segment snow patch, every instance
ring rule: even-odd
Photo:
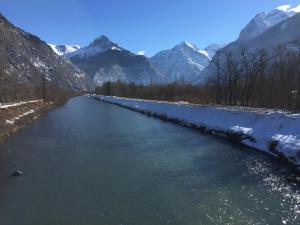
[[[51,76],[53,76],[51,72],[52,68],[53,70],[52,66],[49,65],[44,62],[38,58],[37,58],[33,60],[33,65],[44,74],[46,80],[51,81],[52,81],[53,77]]]
[[[146,53],[146,51],[144,50],[140,51],[136,54],[144,56]]]
[[[230,128],[232,131],[239,133],[247,134],[251,134],[253,131],[253,129],[252,128],[244,127],[236,126],[234,126]]]
[[[36,111],[32,110],[29,110],[31,111],[28,111],[16,117],[11,120],[6,120],[6,124],[10,125],[14,125],[16,121],[21,119],[22,118],[26,116],[34,113]]]
[[[299,13],[300,13],[300,5],[299,5],[294,8],[290,9],[290,12]]]
[[[281,11],[288,12],[291,7],[291,5],[283,5],[276,8],[277,9]]]
[[[42,102],[42,100],[34,100],[30,101],[23,101],[16,103],[11,103],[3,105],[0,106],[0,109],[6,109],[12,107],[14,107],[22,105],[31,103]]]
[[[80,49],[81,47],[78,45],[58,45],[48,44],[51,48],[57,55],[62,56],[66,54],[74,52]]]

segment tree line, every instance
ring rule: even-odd
[[[300,109],[300,53],[288,50],[285,46],[279,45],[269,53],[265,50],[261,50],[253,52],[247,52],[242,46],[237,53],[227,52],[217,52],[212,62],[215,71],[215,75],[210,81],[211,87],[215,96],[214,103],[225,105],[236,105],[256,107],[263,107],[296,111]]]
[[[270,108],[294,111],[300,111],[300,53],[288,50],[285,46],[281,45],[268,52],[262,49],[251,53],[242,47],[234,53],[232,52],[221,51],[217,52],[211,63],[214,73],[205,85],[193,85],[183,81],[170,84],[152,84],[145,86],[132,83],[112,82],[108,82],[96,88],[96,94],[106,95],[121,96],[131,98],[136,98],[171,101],[187,101],[192,103],[225,105],[234,106],[241,106],[263,108]]]
[[[150,100],[173,101],[186,101],[196,103],[209,104],[214,100],[208,93],[210,90],[204,87],[199,88],[198,86],[183,82],[176,82],[169,84],[151,84],[146,86],[144,85],[139,85],[132,83],[124,83],[120,81],[115,82],[107,82],[100,86],[96,87],[95,93],[99,95],[116,96],[120,96],[130,98],[137,98]]]
[[[29,84],[25,84],[19,83],[15,80],[7,76],[0,75],[0,105],[3,104],[14,102],[30,100],[43,99],[47,101],[57,102],[61,102],[75,94],[73,91],[66,89],[61,88],[54,84],[41,78],[42,81]]]

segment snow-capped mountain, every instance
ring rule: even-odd
[[[65,55],[69,58],[75,57],[78,56],[82,58],[88,58],[104,52],[109,50],[116,51],[120,51],[125,50],[117,44],[109,40],[109,38],[103,35],[101,35],[101,36],[97,38],[91,43],[87,46],[78,50],[78,51],[67,54]]]
[[[13,85],[27,85],[40,86],[41,78],[44,77],[50,82],[55,85],[63,88],[67,88],[78,91],[85,91],[93,89],[93,84],[83,71],[66,59],[55,54],[47,44],[39,38],[31,34],[16,27],[7,20],[4,16],[0,15],[0,75],[1,78],[12,80]]]
[[[210,59],[209,54],[213,54],[210,52],[201,50],[195,45],[185,41],[169,50],[161,51],[154,56],[150,58],[150,61],[158,71],[162,74],[164,83],[168,83],[178,81],[183,81],[192,82],[198,78],[201,72],[205,67],[209,65]]]
[[[264,49],[267,53],[271,55],[274,49],[279,45],[284,45],[288,50],[299,52],[300,50],[300,15],[299,13],[273,26],[257,36],[251,39],[242,40],[242,41],[238,39],[237,41],[231,43],[222,49],[219,49],[220,53],[231,52],[233,57],[235,57],[238,61],[241,47],[248,52],[253,52]],[[204,82],[215,74],[215,70],[213,65],[211,64],[202,72],[201,77],[204,79],[197,81],[200,83]],[[223,56],[221,53],[221,63]]]
[[[248,40],[257,36],[273,26],[291,17],[300,12],[300,5],[296,7],[293,8],[292,6],[288,5],[284,5],[275,9],[268,13],[262,12],[257,14],[247,25],[240,33],[239,40]]]
[[[137,84],[148,84],[152,82],[161,82],[161,78],[160,75],[145,56],[137,55],[123,48],[116,43],[110,41],[108,37],[102,35],[87,46],[75,52],[66,55],[70,60],[89,75],[96,85],[100,85],[108,81],[112,81],[133,82]]]
[[[250,40],[242,44],[250,51],[254,51],[260,49],[265,49],[267,52],[273,50],[271,49],[280,45],[284,45],[288,49],[292,51],[300,51],[300,14],[297,14],[292,17],[270,28],[261,34]],[[231,46],[231,48],[233,47],[235,46]]]
[[[48,44],[57,55],[62,56],[76,51],[80,49],[80,46],[78,45],[58,45]]]

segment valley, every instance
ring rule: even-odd
[[[210,225],[300,225],[300,6],[294,3],[274,7],[274,1],[250,1],[221,3],[215,0],[171,2],[154,0],[150,2],[113,0],[39,1],[24,1],[11,0],[0,4],[0,225]]]

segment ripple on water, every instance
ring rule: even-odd
[[[275,203],[276,211],[270,212],[269,208],[264,206],[263,202],[260,197],[256,195],[252,192],[249,193],[249,197],[257,203],[257,210],[262,210],[269,214],[274,215],[278,212],[281,216],[282,224],[300,224],[300,193],[298,184],[288,183],[286,179],[286,174],[284,175],[278,172],[279,171],[274,171],[274,167],[271,166],[270,163],[262,159],[258,159],[251,163],[248,162],[247,165],[251,174],[261,177],[261,180],[258,185],[261,189],[265,189],[269,194],[270,196],[267,200],[271,201],[274,199],[281,199],[280,205]]]

